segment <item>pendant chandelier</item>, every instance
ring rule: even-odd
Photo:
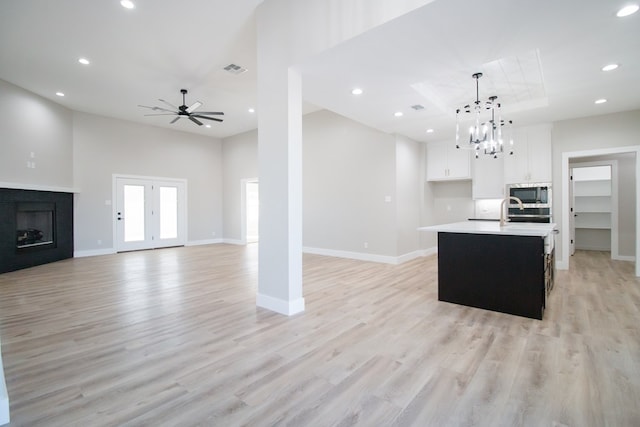
[[[482,103],[479,98],[479,87],[478,80],[484,74],[480,73],[476,73],[471,76],[476,80],[476,99],[472,105],[468,104],[463,107],[456,110],[456,148],[474,150],[476,159],[482,153],[497,158],[499,154],[507,151],[513,155],[513,145],[512,120],[506,121],[501,118],[501,104],[497,102],[497,96],[492,96]],[[461,113],[463,117],[467,114],[473,114],[471,126],[469,128],[469,137],[466,143],[460,140],[460,127]],[[509,133],[509,138],[506,144],[503,139],[503,127],[508,123]],[[483,120],[482,116],[486,109],[487,118]]]

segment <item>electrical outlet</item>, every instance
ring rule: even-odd
[[[212,232],[212,236],[215,237],[216,236],[216,232],[214,232],[216,231]]]
[[[365,249],[368,248],[368,242],[364,242],[364,247]]]
[[[97,240],[97,243],[99,246],[102,245],[102,240]]]

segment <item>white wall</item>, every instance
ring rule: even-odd
[[[395,170],[395,137],[375,130],[328,111],[324,110],[304,116],[303,125],[303,240],[306,247],[386,255],[396,255],[395,204],[396,197]],[[392,202],[385,202],[385,197],[390,197]]]
[[[257,130],[253,130],[223,140],[222,151],[224,168],[223,173],[223,217],[224,231],[223,238],[238,242],[241,238],[241,207],[242,203],[241,196],[241,183],[243,179],[253,179],[258,178],[258,139]]]
[[[222,236],[222,143],[219,139],[159,128],[85,113],[73,112],[74,166],[75,185],[80,191],[75,200],[75,252],[113,248],[112,228],[113,224],[112,207],[104,202],[112,199],[112,174],[118,174],[187,179],[188,237],[189,242],[207,241]]]
[[[618,230],[619,234],[618,239],[618,252],[621,257],[635,257],[636,245],[636,195],[636,163],[635,155],[626,155],[618,159]]]
[[[385,134],[331,112],[324,110],[303,116],[303,243],[306,248],[340,252],[380,255],[392,257],[408,254],[420,249],[420,235],[415,229],[420,226],[420,215],[423,204],[422,188],[424,145],[404,137]],[[224,186],[224,239],[239,240],[241,236],[241,179],[258,178],[257,131],[252,131],[223,140]],[[388,195],[391,202],[385,201]]]
[[[72,125],[72,112],[58,104],[0,79],[0,182],[45,187],[58,187],[70,190],[73,186]],[[35,162],[35,168],[27,168],[27,162]]]
[[[396,219],[397,241],[396,255],[410,254],[420,249],[420,233],[415,231],[420,225],[421,206],[423,205],[422,186],[424,174],[424,155],[425,145],[402,136],[396,136],[396,162],[395,166],[396,172]]]

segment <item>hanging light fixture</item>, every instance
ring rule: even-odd
[[[513,135],[511,127],[513,125],[511,120],[505,122],[501,116],[501,104],[497,102],[497,96],[490,96],[487,101],[481,102],[479,98],[479,85],[478,80],[484,74],[480,73],[476,73],[471,76],[476,80],[476,99],[472,105],[468,104],[463,107],[456,110],[456,148],[474,150],[476,159],[481,152],[492,157],[497,158],[499,153],[503,153],[506,149],[511,154],[513,154]],[[460,137],[460,119],[461,113],[469,114],[473,114],[472,123],[469,129],[469,135],[468,142],[461,142]],[[503,139],[503,128],[507,123],[509,126],[509,140],[506,145]],[[484,119],[480,116],[488,109],[488,118]]]

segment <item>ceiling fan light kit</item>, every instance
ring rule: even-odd
[[[478,81],[483,74],[479,72],[472,75],[476,82],[476,99],[472,104],[468,104],[463,107],[456,109],[456,148],[474,150],[476,159],[482,153],[497,158],[498,154],[502,153],[506,150],[505,145],[507,145],[509,154],[513,155],[513,141],[512,120],[505,121],[501,118],[501,104],[496,101],[498,97],[494,95],[489,97],[486,101],[481,102],[479,98],[479,85]],[[465,143],[460,141],[460,119],[461,113],[474,115],[473,122],[469,129],[469,140]],[[509,140],[508,144],[504,142],[502,129],[505,125],[509,125]],[[489,112],[486,120],[481,119],[481,115],[486,109]]]
[[[180,91],[182,95],[182,105],[176,106],[163,99],[158,100],[170,108],[152,106],[138,105],[141,107],[150,109],[159,112],[154,114],[147,114],[144,116],[174,115],[177,116],[169,122],[172,124],[182,118],[186,118],[201,127],[204,124],[198,119],[203,119],[221,122],[224,120],[222,119],[208,116],[223,115],[225,114],[222,112],[201,112],[203,111],[193,112],[203,105],[200,101],[196,101],[190,106],[186,105],[185,97],[188,92],[187,89],[181,89]]]

